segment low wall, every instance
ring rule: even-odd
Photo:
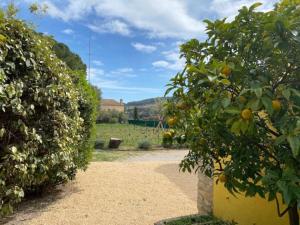
[[[213,202],[213,180],[205,175],[199,171],[198,174],[198,196],[197,203],[198,213],[202,215],[204,215],[208,214],[212,212]]]
[[[214,183],[213,194],[213,211],[214,215],[222,219],[231,221],[232,219],[236,222],[241,225],[288,225],[288,214],[281,218],[279,218],[277,214],[276,204],[274,201],[270,202],[257,196],[252,198],[248,197],[244,197],[242,194],[235,197],[229,193],[222,183],[218,184]],[[282,205],[281,206],[281,212],[287,207]]]

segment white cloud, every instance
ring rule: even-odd
[[[190,15],[186,2],[181,0],[142,0],[144,1],[136,0],[127,1],[121,0],[68,0],[62,3],[55,0],[47,0],[43,1],[48,5],[48,14],[53,17],[61,19],[65,21],[76,20],[85,20],[92,12],[95,17],[100,19],[110,20],[103,25],[89,24],[91,29],[96,32],[106,32],[119,33],[127,36],[131,33],[128,27],[130,27],[144,31],[151,37],[171,37],[188,39],[188,38],[201,36],[205,28],[204,24],[199,20]],[[196,0],[194,4],[198,4]]]
[[[219,17],[224,18],[222,17],[226,17],[230,20],[234,19],[235,15],[237,15],[239,9],[243,7],[243,6],[247,6],[248,7],[257,2],[261,2],[263,5],[256,9],[259,11],[268,11],[274,8],[274,4],[279,1],[277,0],[259,0],[261,1],[253,0],[212,0],[209,10],[217,13]]]
[[[99,33],[114,33],[119,34],[124,36],[128,36],[132,33],[131,32],[128,25],[125,23],[119,20],[112,20],[102,23],[102,22],[90,24],[87,26],[93,31]]]
[[[88,70],[88,74],[90,74],[90,76],[91,79],[99,79],[99,78],[104,76],[105,74],[104,70],[96,68],[91,68],[90,71],[90,73],[89,72]]]
[[[99,60],[93,60],[92,63],[97,66],[103,66],[103,62]]]
[[[109,76],[113,77],[117,76],[121,77],[119,76],[124,77],[135,77],[138,75],[134,74],[134,72],[133,68],[125,67],[126,68],[121,68],[110,71],[108,75]]]
[[[122,74],[127,73],[132,73],[134,70],[131,68],[126,67],[124,68],[120,68],[113,71],[111,73],[115,74],[119,74],[124,73]]]
[[[69,35],[74,33],[75,32],[71,29],[66,29],[62,31],[64,34],[68,34]]]
[[[146,53],[151,53],[155,51],[156,51],[157,47],[152,45],[147,45],[140,43],[132,43],[132,45],[136,50]]]
[[[97,86],[103,90],[110,90],[110,91],[114,90],[119,92],[122,93],[126,92],[131,93],[137,93],[137,94],[142,92],[144,93],[148,93],[157,94],[161,92],[161,90],[157,88],[141,87],[133,86],[124,84],[122,81],[115,79],[108,78],[104,78],[100,76],[91,76],[91,83]]]
[[[150,37],[170,37],[183,39],[198,38],[204,35],[205,25],[202,21],[208,17],[218,18],[223,17],[234,18],[240,8],[244,5],[249,6],[258,0],[184,0],[133,0],[129,1],[119,0],[66,0],[62,1],[56,0],[40,0],[41,4],[46,3],[48,7],[47,11],[50,16],[64,20],[64,21],[77,20],[87,21],[91,14],[97,19],[107,21],[103,24],[90,24],[90,27],[96,32],[105,32],[116,33],[128,36],[132,31],[128,28],[143,30]],[[264,4],[257,10],[264,11],[269,10],[273,8],[274,3],[280,0],[259,0]],[[27,3],[32,0],[26,0]]]
[[[168,68],[170,64],[169,63],[169,62],[162,60],[158,60],[160,61],[156,61],[151,64],[155,67]]]
[[[159,60],[152,63],[153,67],[160,68],[162,68],[170,70],[180,71],[184,68],[185,62],[185,60],[184,59],[179,57],[179,53],[178,50],[172,50],[170,51],[166,51],[162,52],[162,54],[164,57],[164,59],[163,60]]]

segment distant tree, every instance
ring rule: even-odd
[[[134,120],[138,120],[139,119],[138,112],[138,108],[136,107],[134,107],[134,113],[133,114]]]
[[[82,61],[79,55],[76,54],[71,51],[68,46],[62,43],[56,42],[58,41],[52,40],[54,41],[53,50],[58,58],[65,62],[70,69],[75,70],[82,70],[86,72],[87,68],[87,67]]]

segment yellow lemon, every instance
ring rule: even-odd
[[[241,117],[245,120],[250,120],[252,116],[252,111],[249,109],[244,109],[241,113]]]
[[[6,37],[4,35],[0,34],[0,43],[2,43],[6,41]]]
[[[276,111],[280,111],[281,107],[281,102],[278,100],[273,100],[272,103],[272,108]]]
[[[227,179],[226,175],[222,173],[223,174],[219,175],[219,181],[223,183],[224,183],[228,180]]]
[[[177,120],[177,118],[176,117],[172,117],[170,118],[169,118],[167,122],[170,127],[172,127],[176,124]]]
[[[231,68],[229,66],[226,65],[222,68],[221,73],[224,74],[225,76],[229,76],[231,73]]]
[[[172,134],[169,132],[164,132],[163,137],[167,139],[172,137]]]

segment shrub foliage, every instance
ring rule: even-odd
[[[46,186],[60,184],[74,177],[77,169],[86,166],[89,153],[87,149],[93,123],[95,103],[93,92],[81,75],[72,72],[52,51],[52,42],[47,38],[38,34],[24,22],[13,17],[16,11],[11,5],[7,12],[0,11],[0,214],[5,215],[12,212],[14,204],[20,201],[26,193],[36,191]]]

